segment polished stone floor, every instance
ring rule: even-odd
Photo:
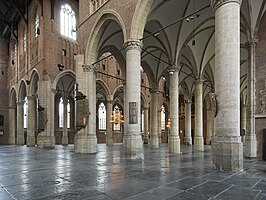
[[[42,150],[34,147],[16,146],[0,146],[0,200],[21,199],[66,200],[72,199],[113,200],[121,199],[134,200],[141,200],[186,199],[190,200],[217,199],[235,200],[258,199],[266,199],[266,162],[251,160],[244,160],[245,171],[237,173],[220,172],[213,170],[211,159],[211,149],[207,145],[204,152],[194,152],[192,147],[182,146],[182,154],[179,155],[169,154],[167,146],[161,145],[160,149],[149,149],[146,145],[143,149],[143,154],[133,157],[126,157],[122,145],[115,145],[111,148],[104,145],[98,145],[98,153],[93,155],[75,154],[73,144],[67,147],[57,146],[52,150]]]

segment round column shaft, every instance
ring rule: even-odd
[[[24,120],[23,115],[24,111],[23,113],[23,107],[24,103],[22,102],[17,102],[17,133],[16,144],[21,145],[23,145],[25,143],[24,136],[24,128],[23,124]]]
[[[171,71],[170,78],[170,86],[169,90],[170,104],[170,120],[171,124],[170,126],[169,145],[169,151],[172,153],[180,153],[180,146],[179,127],[179,68],[175,68],[174,71]]]
[[[111,117],[113,108],[113,97],[111,96],[109,96],[107,100],[107,104],[106,109],[107,112],[106,116],[107,114],[106,120],[107,120],[106,124],[107,122],[106,133],[106,145],[108,146],[112,146],[113,144],[113,140],[112,123],[109,121],[111,121]]]
[[[144,144],[148,144],[149,142],[148,127],[149,127],[148,112],[148,108],[146,107],[144,107]]]
[[[157,90],[152,90],[151,93],[151,124],[150,141],[150,147],[153,148],[159,148],[158,131],[158,105],[157,107],[158,99]]]
[[[35,132],[36,128],[35,121],[35,114],[36,110],[35,99],[33,96],[27,96],[28,105],[27,122],[27,146],[35,146]]]
[[[202,110],[203,104],[203,94],[202,89],[203,84],[202,80],[196,80],[195,83],[195,129],[194,144],[194,148],[199,151],[204,151],[204,147],[203,130],[203,108]]]
[[[185,144],[191,146],[192,144],[191,129],[191,100],[187,100],[185,103]]]
[[[141,101],[140,97],[141,85],[141,74],[140,67],[142,42],[136,40],[126,41],[125,45],[126,52],[126,93],[127,97],[125,103],[125,116],[126,134],[124,137],[124,145],[126,150],[126,154],[136,154],[142,151],[142,141],[140,127],[140,111]]]
[[[68,101],[67,97],[64,97],[63,102],[63,131],[62,140],[62,144],[63,146],[67,146],[68,144],[68,136],[67,121],[67,107]]]
[[[213,151],[213,162],[215,167],[220,170],[231,171],[239,171],[243,170],[243,145],[240,139],[240,8],[241,0],[212,0],[212,4],[215,10],[215,90],[218,107],[218,112],[215,121],[215,134],[214,141],[212,145]]]
[[[16,107],[14,106],[10,106],[9,109],[9,135],[8,144],[12,144],[12,145],[16,144],[15,137],[15,133],[16,129],[15,131],[16,123],[15,124],[16,120],[15,122],[16,114]]]

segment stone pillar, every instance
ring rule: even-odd
[[[17,102],[17,139],[16,144],[19,145],[24,145],[25,141],[24,136],[24,126],[23,122],[24,120],[23,107],[24,103],[23,101],[21,102]]]
[[[203,88],[203,84],[202,80],[196,80],[195,83],[195,127],[194,144],[194,148],[199,151],[204,151],[204,146],[203,129],[203,94],[202,90]]]
[[[247,108],[245,104],[242,104],[241,107],[241,131],[244,130],[245,132],[246,135],[246,131],[247,117]],[[243,144],[244,146],[245,144],[245,135],[241,135],[241,140]]]
[[[153,89],[150,91],[151,95],[151,124],[150,141],[150,147],[153,148],[159,148],[158,131],[158,100],[157,89]]]
[[[125,140],[127,133],[127,123],[126,125],[125,120],[128,116],[128,110],[127,106],[125,106],[126,105],[128,105],[127,101],[126,88],[126,83],[124,80],[123,85],[124,96],[123,94],[124,97],[124,116],[123,132],[123,145],[125,148],[125,144],[126,140]]]
[[[191,100],[187,100],[185,103],[185,144],[191,146],[192,144],[191,129],[191,102],[192,104]]]
[[[233,171],[243,171],[243,145],[240,136],[240,8],[241,0],[212,0],[212,5],[215,10],[215,86],[216,98],[218,106],[218,112],[215,121],[215,137],[212,145],[213,149],[213,161],[214,165],[218,170]]]
[[[46,81],[39,81],[39,93],[38,91],[39,97],[39,102],[38,109],[40,109],[43,111],[38,111],[39,113],[38,114],[41,119],[38,119],[39,123],[41,123],[42,131],[38,134],[37,139],[37,146],[38,148],[47,149],[51,149],[55,147],[54,126],[55,108],[55,96],[56,90],[51,87],[52,83],[48,80],[44,80]]]
[[[148,144],[149,142],[148,127],[149,127],[148,112],[148,108],[146,107],[143,108],[144,112],[144,144]]]
[[[142,43],[136,39],[131,41],[127,41],[124,45],[126,50],[126,91],[127,97],[125,103],[125,116],[126,134],[124,140],[124,145],[126,150],[126,154],[136,154],[142,151],[142,141],[140,127],[140,113],[141,101],[140,97],[141,85],[141,73],[140,68]]]
[[[96,125],[96,73],[95,66],[91,65],[83,65],[83,57],[84,56],[80,55],[75,59],[77,59],[76,63],[77,75],[77,83],[79,84],[79,88],[80,92],[81,92],[87,96],[88,102],[88,109],[89,114],[87,119],[88,123],[85,128],[81,129],[75,136],[75,153],[95,153],[97,152],[97,148]]]
[[[106,113],[107,116],[106,117],[107,124],[106,125],[106,145],[108,146],[112,146],[113,144],[113,138],[112,123],[109,121],[111,121],[111,117],[113,109],[113,96],[111,95],[109,95],[107,100]],[[122,124],[121,125],[122,127]]]
[[[10,106],[9,109],[9,135],[8,144],[14,145],[15,144],[16,144],[15,136],[16,128],[16,106],[12,105],[14,106]]]
[[[68,100],[67,95],[64,94],[63,97],[63,129],[62,140],[62,144],[63,146],[67,146],[68,144],[68,135],[67,120],[67,110]]]
[[[207,133],[206,144],[211,144],[211,143],[213,132],[212,133],[213,127],[213,115],[212,108],[210,107],[208,108],[207,109]]]
[[[160,145],[161,141],[162,136],[161,138],[162,133],[161,120],[161,109],[159,109],[158,112],[157,117],[158,115],[158,123],[157,121],[158,125],[158,142]]]
[[[169,140],[169,149],[170,153],[180,153],[180,146],[179,127],[179,69],[178,67],[174,67],[170,73],[170,85],[169,89],[170,105],[170,120],[171,122]]]
[[[27,96],[28,105],[27,122],[27,146],[35,146],[35,139],[36,121],[35,117],[36,109],[35,98],[32,96]]]
[[[256,158],[257,156],[257,142],[255,130],[255,67],[256,69],[255,51],[256,45],[258,41],[254,39],[249,45],[249,49],[250,57],[249,61],[250,61],[248,68],[248,74],[247,72],[248,78],[248,83],[247,90],[248,88],[247,103],[247,114],[245,144],[245,149],[244,154],[246,158]]]

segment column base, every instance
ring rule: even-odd
[[[75,137],[74,144],[74,149],[75,153],[87,153],[92,154],[97,153],[97,139],[95,135],[85,135],[77,133]]]
[[[194,149],[198,151],[204,151],[204,141],[203,137],[194,137]]]
[[[67,136],[63,136],[62,139],[62,145],[64,146],[68,146],[68,137]]]
[[[185,139],[185,145],[192,146],[192,138],[190,137],[185,137],[184,141]]]
[[[243,171],[243,146],[242,142],[237,143],[213,142],[212,146],[213,158],[213,162],[214,166],[217,170],[224,171]]]
[[[177,154],[181,153],[180,150],[180,140],[179,136],[171,136],[170,134],[169,141],[169,152],[172,153],[179,153]]]
[[[17,139],[16,144],[19,145],[24,145],[25,143],[24,133],[23,136],[21,136],[17,135]]]
[[[15,145],[16,144],[15,137],[14,136],[10,136],[8,139],[8,144],[11,145]]]
[[[111,138],[106,138],[106,145],[109,146],[113,146],[113,139]]]
[[[143,140],[143,144],[148,144],[149,142],[149,141],[148,137],[144,136]]]
[[[246,135],[245,138],[245,145],[244,154],[246,158],[256,158],[257,156],[257,144],[256,135]]]
[[[27,147],[31,147],[35,146],[35,136],[33,135],[34,136],[29,136],[30,134],[28,131],[27,140]]]
[[[53,136],[45,136],[40,133],[37,137],[37,147],[41,149],[53,149],[55,146],[55,137]]]
[[[129,155],[134,155],[138,154],[142,152],[142,140],[141,135],[126,135],[124,138],[124,146],[126,150],[126,154]]]
[[[149,146],[152,148],[159,148],[159,140],[157,135],[151,135],[150,142]]]

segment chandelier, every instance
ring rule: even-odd
[[[123,118],[122,111],[119,111],[118,109],[114,109],[116,110],[112,111],[111,118],[110,122],[117,125],[118,124],[120,124],[124,122]]]
[[[168,128],[172,127],[171,126],[170,118],[169,117],[166,125],[167,129]]]

